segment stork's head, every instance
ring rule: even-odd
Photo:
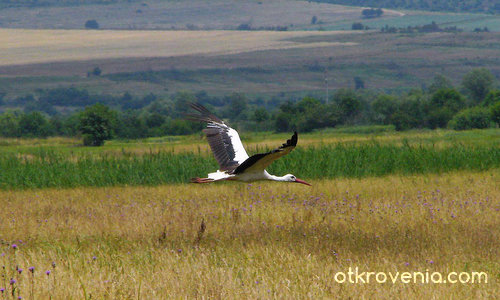
[[[292,174],[288,174],[284,176],[285,181],[290,182],[292,182],[304,184],[310,186],[312,185],[298,178]]]

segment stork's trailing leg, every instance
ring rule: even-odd
[[[197,177],[195,178],[191,178],[191,183],[209,183],[214,181],[214,179],[208,178],[201,178]]]

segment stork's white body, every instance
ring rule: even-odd
[[[276,159],[289,153],[295,148],[298,139],[297,132],[285,143],[280,147],[267,153],[257,154],[249,157],[242,143],[237,131],[227,125],[221,120],[211,113],[204,107],[198,104],[191,104],[191,107],[201,113],[198,115],[188,115],[189,119],[208,123],[207,127],[204,131],[212,151],[221,168],[214,173],[209,173],[207,178],[193,178],[191,182],[198,183],[205,183],[224,180],[232,180],[248,182],[263,180],[290,182],[295,182],[310,185],[304,181],[297,178],[293,174],[288,174],[284,176],[275,176],[268,173],[265,169]]]

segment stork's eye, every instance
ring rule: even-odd
[[[291,176],[291,177],[294,181],[296,178],[295,176]]]

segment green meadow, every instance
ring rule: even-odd
[[[483,171],[500,167],[500,135],[498,129],[457,133],[449,131],[433,132],[412,132],[401,134],[394,132],[384,132],[382,128],[373,127],[373,131],[382,130],[378,133],[352,133],[357,129],[342,129],[300,135],[298,147],[289,155],[275,162],[270,166],[269,171],[276,174],[293,173],[302,178],[311,179],[358,178],[392,175],[404,175],[433,173],[437,174],[455,171]],[[59,140],[60,144],[68,143],[58,147],[40,146],[36,147],[21,142],[17,145],[4,146],[4,150],[0,154],[0,187],[4,189],[24,189],[29,188],[132,185],[158,185],[172,183],[187,183],[191,177],[203,177],[209,172],[215,171],[218,167],[209,150],[200,136],[178,138],[177,142],[169,142],[169,139],[155,139],[131,142],[113,141],[103,148],[83,148],[64,140]],[[288,136],[282,135],[267,134],[264,146],[257,143],[248,145],[249,155],[266,151],[280,145]],[[257,141],[258,135],[249,136],[249,141]],[[361,127],[357,131],[364,132],[370,129]],[[77,139],[71,142],[78,143]]]

